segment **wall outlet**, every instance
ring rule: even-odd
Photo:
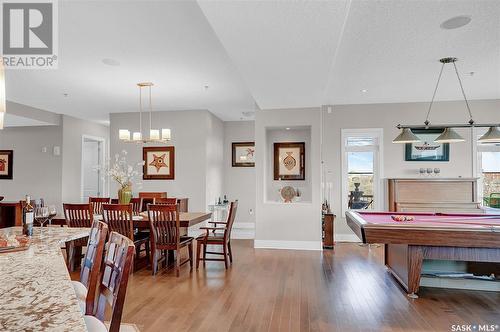
[[[250,208],[249,211],[248,211],[250,215],[253,215],[254,212],[252,208]]]

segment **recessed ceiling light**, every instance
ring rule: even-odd
[[[471,16],[464,15],[460,15],[460,16],[453,17],[441,23],[440,27],[443,29],[448,29],[446,30],[452,29],[456,29],[464,26],[470,23],[471,21]]]
[[[105,64],[111,66],[120,66],[120,62],[117,60],[109,58],[105,58],[101,61]]]
[[[290,128],[288,127],[284,128],[287,130],[290,130]]]
[[[369,91],[367,89],[363,89],[359,91],[363,92],[361,93],[365,93]]]

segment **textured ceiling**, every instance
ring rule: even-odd
[[[136,111],[138,104],[136,82],[154,81],[153,104],[156,111],[195,109],[207,109],[224,120],[238,120],[253,112],[257,106],[263,109],[274,108],[315,107],[327,104],[351,104],[426,101],[430,99],[440,65],[438,59],[445,56],[459,57],[458,68],[463,73],[474,71],[474,76],[463,75],[466,93],[470,99],[500,99],[500,0],[434,1],[376,0],[288,1],[201,1],[60,1],[60,66],[58,70],[7,71],[7,96],[9,100],[46,110],[104,122],[109,119],[109,113]],[[436,100],[462,99],[451,67],[447,67]],[[471,15],[473,21],[462,29],[442,30],[439,24],[456,15]],[[121,66],[109,66],[102,63],[105,58],[117,60]]]
[[[475,71],[474,77],[464,75],[464,83],[468,96],[472,99],[485,99],[500,98],[500,1],[402,1],[353,0],[318,2],[254,1],[236,2],[200,1],[200,6],[232,59],[242,74],[260,108],[281,108],[338,104],[426,101],[430,99],[440,67],[439,58],[453,55],[461,60],[457,64],[461,72]],[[437,100],[450,100],[462,98],[452,66],[445,69]],[[439,25],[445,20],[458,15],[472,15],[472,23],[457,30],[442,30]]]
[[[240,119],[243,111],[255,111],[254,100],[195,1],[64,1],[59,3],[60,64],[58,70],[11,70],[6,73],[7,99],[50,111],[98,121],[107,121],[110,113],[138,111],[138,90],[136,83],[146,81],[154,82],[153,95],[154,110],[208,109],[223,119],[232,120]],[[111,66],[101,63],[105,57],[120,61],[120,66]]]

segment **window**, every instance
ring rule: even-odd
[[[362,209],[379,210],[383,207],[380,191],[381,187],[380,182],[381,175],[380,172],[381,168],[380,161],[382,134],[382,129],[355,129],[357,130],[343,129],[342,134],[342,188],[343,210],[350,209]]]
[[[500,208],[500,144],[481,144],[476,141],[477,145],[476,149],[477,153],[477,161],[476,172],[478,179],[478,196],[483,206],[491,208]],[[476,136],[480,137],[481,135]]]

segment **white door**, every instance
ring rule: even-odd
[[[84,137],[82,144],[82,202],[88,202],[88,197],[100,197],[103,193],[103,185],[102,172],[101,170],[103,162],[103,146],[104,142],[98,139],[95,139]]]

